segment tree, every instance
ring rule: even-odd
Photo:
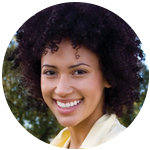
[[[25,104],[26,94],[25,92],[21,93],[18,86],[19,81],[16,73],[12,72],[10,70],[12,64],[9,62],[7,62],[7,57],[10,52],[15,48],[17,44],[16,42],[14,33],[10,30],[12,26],[16,24],[15,20],[16,16],[21,15],[28,6],[34,8],[37,4],[43,2],[2,2],[2,37],[3,37],[8,39],[2,47],[2,149],[42,149],[46,147],[49,142],[48,140],[56,135],[63,127],[59,125],[56,119],[50,111],[46,114],[41,114],[35,110],[27,112],[24,108]],[[148,105],[149,99],[149,73],[148,75],[149,70],[147,69],[144,74],[145,82],[141,86],[141,100],[139,104],[135,104],[135,110],[133,114],[129,116],[125,116],[120,120],[123,124],[136,133],[144,140],[149,148],[148,140],[149,142],[149,126],[148,128],[149,122],[149,117],[148,113],[149,103]],[[138,10],[141,14],[140,6],[146,4],[146,2],[116,2],[119,4],[125,5],[130,9]]]
[[[19,82],[18,78],[19,74],[18,75],[12,71],[11,72],[12,63],[7,61],[7,58],[8,56],[16,46],[17,45],[13,38],[13,40],[10,43],[8,48],[7,49],[4,60],[3,65],[3,87],[6,99],[9,106],[11,110],[15,117],[23,127],[33,135],[39,139],[47,143],[50,143],[50,139],[51,139],[57,135],[58,133],[63,127],[59,125],[59,124],[53,114],[49,111],[45,114],[44,114],[35,110],[26,111],[25,108],[26,104],[27,96],[25,92],[21,93],[18,86]]]
[[[121,118],[119,119],[122,124],[138,135],[143,139],[148,149],[149,147],[149,70],[145,67],[146,68],[143,73],[144,82],[140,85],[140,99],[139,103],[134,103],[134,109],[133,114],[129,115],[125,115]]]

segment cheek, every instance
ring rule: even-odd
[[[78,86],[80,89],[83,89],[88,92],[96,92],[97,91],[101,93],[102,90],[103,92],[104,86],[104,81],[101,79],[103,78],[101,78],[97,75],[93,76],[92,76],[88,78],[89,79],[82,81],[84,82],[79,83]]]
[[[48,81],[43,78],[41,78],[41,89],[42,95],[45,101],[48,99],[46,98],[49,98],[51,94],[52,89],[51,84],[48,83],[50,82],[46,82]]]
[[[104,84],[103,80],[100,79],[102,78],[94,77],[90,79],[89,78],[88,82],[85,82],[82,87],[84,89],[83,91],[85,96],[88,98],[93,100],[93,99],[97,101],[101,100],[101,99],[103,95],[104,88]]]

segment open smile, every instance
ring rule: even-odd
[[[72,112],[76,110],[79,106],[83,100],[84,99],[79,99],[81,100],[66,101],[68,100],[54,100],[57,108],[59,112],[63,114],[67,114]]]

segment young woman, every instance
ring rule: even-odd
[[[95,5],[84,3],[65,3],[50,7],[36,14],[21,26],[17,33],[18,46],[14,51],[10,59],[14,64],[13,68],[19,70],[21,75],[20,81],[22,86],[28,91],[30,97],[32,97],[44,109],[48,106],[56,117],[59,123],[65,127],[54,139],[51,144],[55,146],[73,149],[87,148],[99,145],[115,137],[123,131],[126,128],[120,124],[116,117],[117,116],[121,116],[124,112],[131,113],[134,102],[139,100],[139,88],[142,78],[139,73],[143,67],[144,54],[140,47],[141,42],[135,33],[123,20],[113,13],[101,7]]]

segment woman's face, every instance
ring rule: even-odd
[[[99,66],[98,59],[95,54],[90,51],[84,47],[79,47],[77,55],[81,56],[76,60],[75,54],[78,50],[73,49],[71,44],[69,40],[63,40],[59,45],[59,50],[53,54],[48,48],[48,53],[42,56],[41,61],[41,89],[43,97],[46,103],[56,117],[58,121],[62,126],[66,126],[70,127],[75,126],[81,123],[86,123],[94,119],[98,119],[102,115],[102,111],[104,100],[104,88],[109,86],[103,77],[102,73]]]

